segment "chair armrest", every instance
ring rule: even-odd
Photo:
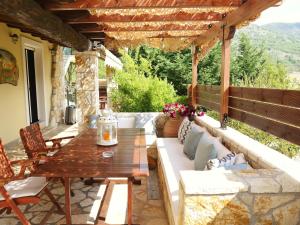
[[[21,167],[18,175],[12,178],[10,178],[10,182],[11,180],[24,179],[26,177],[25,174],[26,169],[27,169],[31,172],[34,171],[36,164],[38,164],[40,161],[41,160],[47,161],[49,159],[45,156],[41,156],[43,155],[36,157],[32,159],[19,160],[11,161],[11,165],[16,165],[16,164],[20,166]]]
[[[52,149],[59,148],[61,148],[61,141],[65,139],[71,139],[75,137],[76,136],[68,136],[59,138],[48,139],[44,141],[47,142],[52,142],[53,146],[52,144]]]

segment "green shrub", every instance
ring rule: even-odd
[[[149,65],[144,59],[144,63],[140,65],[135,64],[134,60],[126,53],[123,51],[122,60],[124,66],[123,71],[118,71],[114,78],[118,85],[118,89],[114,90],[112,94],[112,99],[113,107],[115,111],[124,112],[154,112],[161,111],[165,103],[174,102],[176,99],[176,93],[172,85],[165,80],[160,79],[155,76],[145,76],[145,73],[148,73],[149,69]]]

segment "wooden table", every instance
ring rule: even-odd
[[[147,157],[145,136],[144,129],[134,128],[125,128],[121,129],[118,129],[118,144],[114,146],[106,147],[96,145],[97,133],[97,129],[88,129],[84,131],[66,145],[47,162],[39,166],[36,171],[31,175],[35,176],[56,177],[63,177],[65,182],[65,199],[66,221],[67,225],[72,224],[71,215],[70,190],[70,178],[76,178],[80,177],[87,178],[98,178],[119,177],[128,178],[128,201],[127,216],[128,224],[132,224],[132,183],[135,176],[149,176]],[[114,151],[114,156],[111,158],[102,158],[102,152],[109,150]]]

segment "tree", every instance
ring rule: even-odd
[[[178,52],[164,52],[161,50],[152,48],[145,46],[141,46],[137,48],[130,50],[129,54],[135,61],[139,66],[144,65],[146,60],[149,64],[150,70],[144,71],[146,76],[154,75],[161,79],[165,79],[173,85],[178,95],[187,95],[187,85],[191,83],[191,73],[192,67],[191,63],[192,61],[190,49],[186,49],[182,51]]]
[[[231,82],[233,85],[237,85],[247,79],[253,81],[256,79],[263,69],[265,65],[266,59],[266,55],[265,50],[263,45],[259,46],[254,46],[246,34],[242,33],[240,36],[237,49],[233,53],[231,68]]]
[[[121,112],[148,112],[161,111],[164,105],[167,103],[176,101],[176,93],[172,85],[165,80],[164,80],[152,75],[144,76],[149,73],[149,63],[145,58],[141,64],[137,64],[134,59],[123,50],[121,59],[123,64],[123,71],[117,71],[114,77],[115,80],[118,85],[118,89],[114,90],[112,94],[112,98],[113,106],[114,110]]]
[[[206,56],[201,60],[200,61],[198,67],[198,83],[204,84],[219,85],[221,80],[220,76],[221,62],[221,42],[217,43],[215,47],[211,49],[207,56]]]

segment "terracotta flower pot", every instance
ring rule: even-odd
[[[163,137],[177,137],[178,135],[178,130],[182,121],[184,118],[180,116],[175,117],[177,118],[168,118],[168,119],[165,124],[163,130]]]

